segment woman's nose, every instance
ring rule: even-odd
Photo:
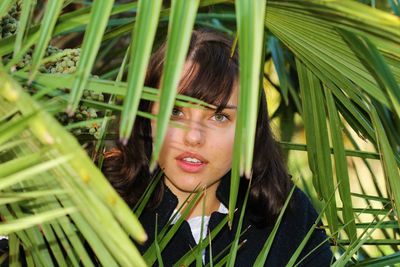
[[[195,122],[191,122],[188,126],[189,127],[183,131],[185,131],[184,136],[184,141],[185,145],[190,146],[200,146],[204,144],[205,138],[204,134],[204,130],[202,126]]]

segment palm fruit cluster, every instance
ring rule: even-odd
[[[42,72],[49,73],[71,74],[75,72],[79,60],[80,54],[80,49],[67,49],[61,50],[57,48],[52,48],[55,50],[51,51],[47,50],[49,54],[45,56],[49,56],[58,53],[62,55],[61,57],[57,58],[57,60],[45,64],[44,68]],[[58,49],[59,51],[56,50]]]
[[[57,54],[63,55],[59,57],[56,56],[56,60],[46,63],[41,70],[42,73],[61,74],[70,74],[75,73],[80,56],[80,49],[65,49],[63,50],[49,46],[46,56]],[[101,115],[99,110],[86,106],[83,101],[78,107],[73,116],[69,116],[64,112],[56,114],[56,118],[64,125],[70,124],[97,118]],[[95,123],[83,127],[75,128],[72,132],[75,136],[83,135],[91,135],[98,139],[100,138],[99,125]],[[103,94],[94,92],[94,91],[85,89],[82,98],[86,100],[92,100],[101,102],[105,101]],[[61,89],[66,93],[70,90],[68,89]]]
[[[62,49],[52,46],[48,46],[45,52],[44,58],[51,57],[51,60],[43,64],[39,70],[41,73],[56,74],[70,74],[75,73],[80,56],[80,49]],[[93,108],[88,107],[82,102],[72,117],[63,112],[56,114],[56,118],[64,125],[66,125],[91,119],[97,118],[101,116],[100,111]],[[21,10],[21,1],[17,1],[8,12],[0,21],[0,37],[3,38],[15,34],[17,28]],[[96,123],[85,127],[75,128],[72,132],[76,135],[82,135],[89,134],[93,136],[97,139],[100,138],[99,127]],[[25,68],[29,69],[32,62],[33,49],[29,49],[19,62],[15,66],[15,70],[21,70]],[[104,102],[104,95],[90,90],[84,90],[83,95],[83,99]],[[26,87],[28,92],[35,93],[34,89],[31,86]],[[11,59],[11,55],[7,56],[3,59],[5,63]],[[66,94],[70,89],[61,89]]]
[[[65,113],[58,113],[55,117],[64,125],[97,118],[101,115],[99,111],[94,108],[86,106],[83,102],[78,107],[73,116],[69,116]],[[91,123],[84,127],[76,128],[71,132],[77,136],[82,135],[89,134],[93,136],[97,139],[101,138],[100,137],[100,126],[96,123]],[[83,99],[104,102],[105,100],[103,94],[94,92],[95,91],[85,89],[83,93]]]
[[[80,49],[65,49],[60,51],[63,56],[57,58],[57,60],[46,63],[43,70],[40,72],[55,74],[70,74],[75,72],[79,60],[80,54]],[[99,111],[94,108],[87,107],[83,101],[78,107],[73,116],[69,116],[65,113],[60,113],[56,116],[59,121],[64,125],[83,121],[97,118],[101,115]],[[97,139],[100,137],[99,129],[98,125],[94,123],[85,127],[76,128],[72,131],[75,136],[89,134],[93,136]],[[104,102],[105,100],[103,94],[94,92],[94,91],[85,89],[82,98],[86,100],[91,100],[95,101]],[[68,92],[70,89],[63,89],[64,92]]]
[[[42,73],[61,74],[70,74],[75,72],[80,56],[80,49],[67,49],[61,50],[57,48],[51,48],[53,51],[47,51],[49,56],[59,53],[57,54],[63,55],[55,58],[57,60],[46,63],[41,71]],[[94,108],[87,107],[83,101],[78,107],[73,116],[69,116],[65,113],[58,113],[55,117],[64,125],[66,125],[74,123],[97,118],[101,115],[99,111]],[[84,127],[76,128],[72,131],[75,136],[89,134],[93,136],[97,139],[100,138],[99,127],[96,123]],[[85,89],[82,98],[86,100],[91,100],[103,102],[105,101],[103,94],[94,92],[94,91]],[[70,89],[63,89],[66,94]]]
[[[52,46],[48,46],[45,52],[44,58],[51,57],[49,56],[54,56],[55,58],[41,66],[39,70],[42,73],[49,73],[70,74],[75,72],[79,60],[80,54],[80,49],[60,49],[56,47]],[[20,70],[31,65],[33,52],[33,49],[29,49],[28,51],[22,58],[15,66],[15,70]],[[9,57],[5,57],[4,62],[11,60],[11,56]]]
[[[6,15],[0,19],[0,39],[8,37],[15,34],[17,30],[18,26],[18,22],[20,17],[21,11],[22,1],[17,1],[10,9]]]
[[[16,70],[20,70],[31,65],[32,61],[33,49],[29,49],[26,54],[24,54],[22,58],[15,66]],[[45,57],[53,56],[53,55],[64,52],[62,51],[64,50],[55,47],[53,46],[48,46],[45,52]],[[45,73],[49,73],[50,67],[49,69],[50,66],[55,64],[55,62],[50,62],[40,67],[40,72]],[[5,62],[11,60],[11,56],[7,57],[4,58]],[[78,52],[78,59],[79,57],[79,50]]]
[[[45,53],[45,57],[54,57],[54,59],[46,63],[40,67],[40,73],[57,74],[70,74],[75,73],[80,56],[80,49],[62,49],[52,46],[48,46]],[[78,107],[73,116],[69,116],[63,112],[56,114],[56,119],[64,125],[66,125],[91,119],[97,118],[101,115],[99,110],[87,107],[83,101]],[[95,124],[91,124],[84,127],[76,128],[71,132],[75,135],[91,135],[98,139],[100,138],[99,125]],[[101,102],[105,101],[103,94],[94,92],[94,91],[85,89],[82,98],[86,100],[92,100]],[[20,62],[16,64],[16,69],[19,70],[30,66],[32,58],[33,50],[29,50]],[[60,90],[65,93],[69,93],[69,89],[65,88]]]

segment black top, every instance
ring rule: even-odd
[[[266,261],[265,266],[285,266],[317,218],[316,212],[307,196],[300,190],[296,188],[292,196],[292,204],[285,212]],[[273,225],[258,227],[253,223],[256,215],[246,209],[242,229],[247,229],[241,237],[239,241],[247,240],[237,251],[235,266],[252,266],[272,230]],[[158,222],[158,234],[169,219],[176,208],[179,199],[166,187],[160,206],[151,211],[145,211],[139,218],[149,237],[148,241],[142,246],[137,246],[143,254],[154,241],[156,214]],[[297,260],[301,259],[317,246],[323,243],[301,262],[300,266],[329,266],[332,258],[329,243],[325,242],[326,238],[325,230],[316,228]],[[171,266],[196,245],[189,225],[185,220],[162,252],[164,266]],[[244,200],[239,198],[238,203],[238,209],[236,213],[232,229],[231,231],[226,223],[222,229],[211,242],[213,258],[225,249],[224,256],[229,252],[229,246],[234,239],[238,224],[241,204]],[[229,193],[229,179],[223,178],[217,190],[217,197],[224,205],[228,207]],[[215,211],[210,217],[207,233],[213,230],[227,215]],[[205,252],[205,264],[209,263],[210,259],[209,246]]]
[[[298,246],[314,223],[317,215],[309,200],[302,191],[296,188],[292,198],[292,204],[285,212],[266,261],[265,266],[285,266]],[[247,240],[238,250],[235,265],[241,267],[252,266],[272,230],[273,225],[258,227],[253,224],[256,215],[246,209],[242,229],[247,229],[239,240]],[[139,218],[149,237],[148,241],[143,245],[137,245],[142,255],[154,241],[156,214],[158,215],[158,231],[159,233],[171,216],[178,203],[176,196],[166,187],[163,198],[159,206],[154,211],[146,210]],[[189,225],[185,220],[162,252],[164,266],[171,266],[196,245]],[[332,258],[330,247],[326,241],[326,235],[323,229],[316,228],[304,248],[298,259],[301,259],[317,246],[323,243],[306,258],[299,266],[329,266]],[[225,249],[224,253],[213,263],[215,264],[229,252],[229,246],[234,239],[237,228],[240,211],[244,198],[238,198],[238,208],[235,216],[232,229],[226,224],[213,240],[211,245],[213,258]],[[228,207],[229,191],[229,179],[225,176],[222,180],[217,190],[217,197],[224,205]],[[215,212],[210,217],[208,227],[211,232],[227,215]],[[7,240],[0,240],[0,255],[8,250]],[[210,263],[209,246],[205,252],[205,264]],[[8,266],[7,260],[0,266]],[[21,254],[21,259],[25,258]]]

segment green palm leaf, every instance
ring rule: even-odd
[[[2,190],[18,189],[20,186],[33,189],[44,190],[65,189],[68,193],[68,197],[64,194],[51,201],[40,202],[38,197],[38,203],[48,203],[47,212],[42,216],[38,209],[38,217],[27,217],[27,221],[32,220],[32,224],[19,224],[25,228],[44,220],[63,216],[71,224],[70,220],[62,212],[58,212],[59,208],[50,203],[59,203],[64,207],[72,207],[79,212],[72,214],[68,212],[71,219],[92,247],[99,259],[104,265],[113,266],[117,264],[133,264],[142,267],[144,263],[129,238],[127,232],[141,242],[147,237],[131,211],[99,173],[90,161],[73,138],[68,135],[57,122],[42,110],[34,116],[27,119],[30,139],[29,143],[13,151],[18,158],[18,152],[27,155],[27,151],[34,151],[44,145],[51,146],[52,150],[44,154],[42,152],[40,160],[44,162],[20,171],[11,165],[11,161],[3,164],[10,166],[3,170],[12,173],[2,179]],[[16,85],[3,71],[0,78],[2,84],[11,86],[7,91],[3,90],[2,93],[16,92],[12,95],[17,96],[20,110],[23,114],[30,114],[40,107]],[[47,249],[35,241],[40,234],[39,227],[26,229],[32,234],[23,235],[24,231],[18,235],[25,244],[32,244],[25,248],[29,255],[31,249],[34,255],[43,255],[32,261],[46,262],[50,259],[41,252],[34,253],[35,248]],[[77,242],[76,236],[73,243],[78,255],[83,255],[82,259],[89,263],[88,257],[82,249],[82,241]],[[17,202],[12,204],[12,209],[19,218],[26,217],[20,207],[25,202]],[[10,212],[3,210],[7,221],[12,220]],[[74,158],[68,157],[68,163],[60,164],[68,154],[73,154]],[[105,235],[101,232],[106,228],[112,230],[112,235]],[[70,139],[68,147],[59,141]],[[58,252],[58,243],[50,248]],[[7,103],[4,98],[2,94],[1,103]],[[44,122],[52,127],[44,127]],[[115,260],[109,256],[114,253]],[[28,132],[24,131],[20,134],[26,135]],[[46,209],[46,205],[41,204],[42,208]],[[41,179],[31,179],[34,177],[41,177]],[[62,227],[69,225],[64,222]],[[52,239],[51,235],[45,238]],[[55,158],[46,162],[49,158]],[[51,263],[44,265],[51,266]],[[32,184],[28,186],[30,180]],[[72,231],[63,231],[67,233]]]
[[[263,51],[263,37],[262,24],[265,14],[265,1],[236,1],[235,5],[237,12],[237,19],[239,43],[239,57],[244,59],[240,61],[239,74],[239,97],[237,113],[238,117],[235,132],[235,139],[233,160],[232,165],[229,209],[230,225],[232,222],[234,210],[236,206],[237,194],[239,186],[240,178],[243,175],[251,179],[255,135],[257,119],[257,113],[260,94],[259,92],[260,86],[260,75],[261,71],[259,57],[260,59]]]
[[[161,7],[161,0],[156,1],[139,1],[135,26],[134,31],[132,34],[133,43],[130,52],[130,59],[131,65],[129,69],[127,94],[125,98],[124,108],[121,115],[120,138],[125,144],[131,133],[138,108],[144,80],[154,38],[158,21],[158,17]]]
[[[83,40],[82,51],[76,74],[77,78],[75,79],[67,110],[69,114],[75,110],[82,95],[83,91],[88,79],[98,51],[102,40],[102,34],[104,33],[107,23],[114,1],[110,0],[111,1],[94,1],[92,8],[90,20],[87,31]]]
[[[177,89],[189,45],[190,38],[197,10],[200,0],[186,1],[173,0],[171,4],[171,15],[167,39],[167,45],[163,70],[163,74],[160,87],[160,105],[157,117],[157,123],[154,148],[152,155],[152,169],[154,169],[156,160],[160,152],[161,146],[167,130],[168,123],[173,106],[175,97],[177,93]]]
[[[320,82],[315,75],[304,66],[302,62],[296,60],[296,65],[298,69],[301,93],[303,104],[303,116],[305,127],[307,143],[308,143],[307,148],[311,171],[313,172],[313,182],[319,196],[326,201],[330,198],[334,191],[333,177],[331,165],[332,166],[329,149],[329,142],[326,121],[326,115],[325,108],[319,104],[323,102],[323,94]],[[329,207],[327,209],[327,215],[331,232],[337,232],[338,224],[336,215],[337,213],[335,200],[334,200],[329,203]]]
[[[39,31],[39,38],[37,43],[35,46],[35,50],[33,56],[32,63],[32,67],[30,77],[30,81],[33,80],[37,72],[41,62],[40,62],[45,53],[45,51],[51,38],[53,30],[57,20],[58,16],[61,11],[64,0],[55,0],[54,1],[48,2],[46,6],[45,16],[44,16],[41,27]]]

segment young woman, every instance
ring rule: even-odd
[[[183,127],[169,126],[167,134],[159,158],[159,167],[163,172],[163,177],[140,219],[149,236],[149,240],[138,248],[144,253],[154,240],[156,218],[159,233],[180,206],[185,204],[187,197],[196,190],[205,190],[205,195],[194,207],[169,243],[162,252],[163,261],[166,266],[171,266],[211,231],[226,217],[229,198],[230,174],[237,113],[238,97],[238,53],[231,55],[232,40],[220,33],[202,29],[194,31],[178,90],[179,93],[193,97],[214,105],[217,109],[203,108],[174,107],[170,120]],[[262,92],[258,117],[251,188],[242,227],[243,233],[239,242],[246,241],[237,252],[236,266],[251,266],[262,249],[275,223],[277,217],[292,187],[291,181],[270,129],[265,96]],[[135,123],[133,134],[125,147],[120,144],[108,153],[102,169],[118,192],[132,207],[137,203],[150,182],[149,163],[152,151],[152,136],[157,122],[138,117]],[[284,266],[288,261],[315,221],[317,215],[309,200],[300,190],[296,189],[278,230],[266,262],[264,266]],[[248,183],[248,179],[242,178],[238,198],[236,215],[231,229],[226,225],[215,237],[203,253],[204,264],[210,263],[210,253],[214,257],[220,254],[219,260],[230,251],[227,249],[234,239],[238,224],[238,220]],[[318,246],[313,252],[302,261],[301,266],[328,266],[332,256],[324,230],[316,228],[299,258],[300,259]],[[151,58],[146,79],[146,86],[158,88],[161,80],[165,49],[165,43]],[[159,104],[143,101],[140,106],[141,110],[157,113]],[[204,231],[200,234],[202,213],[204,216]]]

